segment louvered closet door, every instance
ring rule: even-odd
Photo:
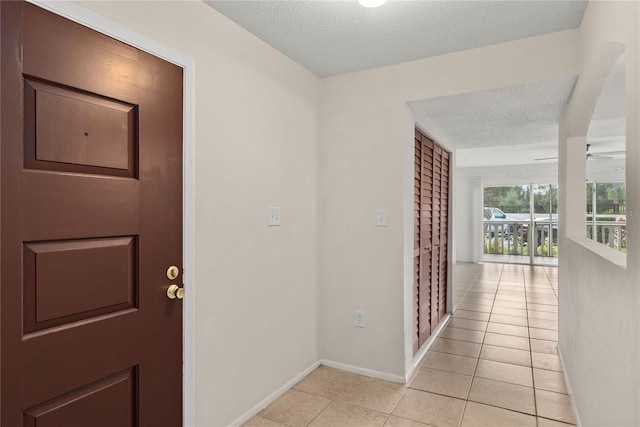
[[[419,302],[419,296],[420,254],[421,202],[422,155],[422,145],[421,136],[416,129],[414,153],[415,158],[414,167],[414,258],[413,307],[413,351],[415,355],[419,348],[419,313],[420,309]]]
[[[432,193],[431,184],[432,154],[433,144],[429,145],[422,140],[422,135],[416,131],[415,148],[415,201],[415,213],[416,223],[414,243],[414,263],[415,267],[414,282],[414,334],[413,347],[416,352],[424,342],[423,337],[428,337],[431,331],[430,320],[430,303],[431,265],[428,254],[431,250],[431,203]]]
[[[433,239],[433,199],[434,195],[433,180],[433,163],[434,143],[425,136],[421,135],[422,160],[421,187],[421,211],[420,244],[420,273],[418,277],[419,295],[419,345],[421,346],[431,334],[432,326],[433,301],[432,296],[433,266],[432,261]]]
[[[442,149],[441,165],[440,188],[440,216],[439,245],[438,285],[438,311],[439,319],[442,319],[446,313],[446,303],[448,276],[448,213],[449,175],[449,153]]]
[[[414,215],[415,221],[414,254],[414,316],[414,337],[413,341],[414,353],[427,340],[446,312],[447,268],[448,189],[449,182],[449,154],[416,128],[415,141]]]
[[[431,303],[432,308],[431,313],[431,322],[435,327],[439,322],[439,290],[440,268],[440,246],[441,196],[441,170],[442,149],[438,146],[434,146],[433,169],[433,216],[432,221],[433,233],[431,258],[432,270]]]

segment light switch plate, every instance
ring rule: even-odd
[[[279,226],[281,225],[280,220],[280,207],[269,207],[268,212],[268,225],[271,226]]]
[[[378,209],[376,212],[376,226],[379,227],[386,227],[388,224],[388,213],[386,209]]]
[[[365,312],[363,311],[356,311],[355,314],[355,326],[357,327],[364,328],[365,326]]]

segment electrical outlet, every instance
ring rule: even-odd
[[[356,311],[355,314],[355,326],[357,327],[364,328],[365,326],[365,312],[363,311]]]
[[[269,207],[268,212],[268,225],[271,226],[280,226],[280,207]]]

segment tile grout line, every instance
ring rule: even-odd
[[[533,387],[534,395],[534,402],[536,414],[536,426],[538,426],[538,422],[539,416],[537,405],[537,390],[535,377],[534,372],[533,356],[533,352],[531,342],[531,337],[529,333],[530,354],[531,358],[532,374]],[[527,290],[525,285],[525,300],[527,308],[527,321],[529,325],[529,304],[526,298],[526,294]],[[555,290],[554,290],[547,272],[546,269],[543,269],[548,282],[554,292],[555,296],[557,300],[557,295],[555,295]],[[531,327],[529,326],[529,332]]]
[[[506,408],[492,404],[481,402],[476,402],[485,405],[504,410],[506,410],[523,414],[523,415],[532,416],[536,419],[536,426],[537,424],[537,410],[535,407],[535,394],[534,397],[534,406],[535,414],[532,414],[513,409]],[[496,292],[496,296],[500,289],[500,282],[502,278],[502,274],[501,272]],[[526,294],[526,289],[525,292],[525,307],[527,307]],[[531,363],[531,355],[530,342],[529,344],[529,351]],[[508,384],[513,384],[508,382],[496,380],[492,381],[504,382]],[[491,310],[490,317],[493,313],[493,305]],[[467,399],[467,402],[475,402],[475,401]],[[531,370],[532,376],[532,384],[533,382],[533,372]],[[506,347],[498,346],[504,348],[511,349],[510,347]],[[530,367],[530,369],[533,370],[532,362]],[[475,380],[475,370],[473,377]],[[528,324],[528,315],[527,317],[527,326]],[[482,345],[484,348],[484,339]],[[507,363],[505,362],[497,362],[500,363]],[[523,274],[523,280],[524,278],[524,272]],[[524,282],[522,286],[525,286]],[[495,304],[495,298],[494,300],[494,306]],[[478,358],[478,364],[480,359]],[[465,412],[466,410],[466,404],[465,406]],[[521,365],[515,365],[518,366],[523,366]],[[520,384],[514,384],[517,385],[522,385]],[[534,389],[533,385],[531,388]],[[529,340],[531,338],[527,337]],[[485,336],[486,338],[486,331]],[[476,369],[477,371],[477,364]]]
[[[442,337],[453,342],[466,343],[475,349],[479,347],[479,352],[475,357],[467,355],[474,353],[460,354],[450,352],[435,350],[429,350],[443,355],[456,356],[467,358],[475,358],[475,364],[471,375],[464,373],[429,367],[427,368],[433,370],[471,377],[469,388],[467,390],[465,398],[460,398],[449,394],[413,388],[408,385],[400,385],[401,388],[399,396],[391,406],[390,411],[373,409],[346,401],[341,401],[340,397],[358,377],[369,378],[365,375],[356,374],[351,381],[339,388],[338,392],[333,394],[327,399],[328,403],[306,424],[308,426],[316,422],[319,417],[326,412],[328,407],[335,403],[343,403],[347,405],[376,413],[384,416],[383,426],[387,424],[392,416],[397,417],[394,412],[398,407],[400,402],[406,397],[409,389],[416,391],[420,391],[464,402],[462,406],[458,423],[458,427],[460,427],[464,421],[467,414],[469,401],[475,404],[483,405],[502,410],[535,417],[535,426],[539,425],[540,420],[550,420],[556,422],[565,422],[546,416],[542,416],[538,414],[537,401],[537,389],[534,370],[539,369],[542,371],[562,374],[562,370],[559,371],[552,368],[543,367],[539,368],[534,368],[532,342],[533,338],[530,334],[531,329],[546,329],[548,328],[532,328],[530,314],[539,311],[529,307],[533,305],[541,304],[538,302],[529,302],[529,297],[534,298],[535,289],[532,291],[528,289],[528,281],[526,273],[526,267],[520,269],[520,274],[513,269],[507,270],[504,265],[500,267],[499,273],[496,277],[497,283],[494,288],[493,297],[491,305],[486,307],[491,311],[489,313],[481,312],[476,313],[488,314],[488,320],[485,320],[459,318],[467,321],[487,323],[484,330],[460,328],[460,331],[469,331],[478,334],[482,331],[483,335],[481,342],[467,341],[463,339]],[[517,276],[521,276],[524,280],[523,284],[524,290],[523,292],[525,305],[524,310],[526,318],[527,331],[528,335],[530,370],[532,378],[532,385],[534,397],[534,413],[532,414],[521,410],[506,408],[500,402],[494,403],[485,403],[481,401],[470,399],[470,393],[475,380],[483,378],[477,376],[480,360],[491,360],[489,359],[481,359],[481,354],[485,347],[492,347],[486,341],[489,323],[502,324],[501,322],[493,322],[493,315],[498,313],[494,313],[494,309],[502,305],[496,305],[500,300],[496,299],[502,290],[516,290],[515,286],[508,285],[503,286],[503,283],[509,283],[515,285],[518,279]],[[290,389],[302,393],[306,395],[322,397],[311,391],[300,390],[296,389],[294,384]],[[555,390],[550,390],[546,388],[540,388],[540,390],[550,394],[567,395],[567,393]],[[474,289],[473,287],[478,285],[475,280],[483,280],[489,282],[486,277],[483,279],[477,274],[469,289]],[[523,386],[522,384],[514,383],[510,383],[509,381],[493,380],[494,381]],[[513,347],[498,345],[494,346],[503,349],[514,349]],[[504,363],[517,366],[523,366],[515,363],[494,361],[498,363]],[[541,355],[553,357],[553,353],[542,352]],[[547,276],[548,285],[553,289],[551,279]],[[268,420],[275,422],[282,422],[263,415]],[[508,337],[520,337],[517,335],[499,334]],[[554,342],[550,339],[546,340],[537,337],[536,340]],[[418,422],[416,420],[400,416],[399,418]],[[543,359],[543,366],[548,366],[547,362]],[[470,296],[467,294],[461,301],[462,304],[464,299]],[[550,319],[541,319],[546,321],[555,322]],[[464,347],[459,351],[466,351]],[[503,278],[508,280],[502,283]],[[452,324],[446,326],[453,328]],[[453,312],[451,318],[454,319]],[[475,312],[473,309],[469,311]],[[504,324],[509,326],[509,323]],[[548,329],[550,331],[554,329]]]
[[[532,377],[532,387],[531,387],[534,391],[534,403],[535,415],[533,415],[536,420],[536,426],[538,422],[537,403],[535,400],[535,382],[533,375],[533,365],[531,343],[531,337],[529,333],[530,324],[529,323],[529,312],[533,310],[529,310],[529,303],[527,300],[527,282],[523,273],[523,279],[525,279],[523,284],[525,297],[525,311],[527,320],[527,339],[529,343],[529,358],[531,362],[531,366],[530,366]],[[491,322],[491,317],[494,313],[493,312],[493,308],[495,305],[495,298],[494,303],[490,316],[489,322]],[[547,276],[547,280],[553,292],[554,292],[553,286],[551,286],[549,278]],[[498,284],[498,288],[496,294],[496,296],[500,289],[500,284]],[[504,409],[498,406],[490,405],[497,408]],[[558,372],[549,369],[548,371]],[[531,416],[531,414],[527,414],[523,412],[522,413]],[[483,339],[483,346],[485,345]],[[475,377],[475,371],[474,373],[474,379]],[[514,412],[520,412],[519,410]],[[548,370],[543,368],[541,369]],[[546,270],[545,273],[546,276]],[[486,332],[485,335],[486,338]]]
[[[524,292],[525,311],[527,315],[526,317],[527,321],[527,338],[529,342],[529,359],[531,363],[530,367],[532,380],[532,387],[534,395],[534,415],[536,426],[538,425],[537,416],[537,410],[535,396],[535,385],[533,377],[533,362],[531,352],[531,347],[529,330],[528,307],[527,295],[526,286],[526,282],[524,274],[524,268],[522,276]],[[500,283],[498,289],[500,289]],[[519,410],[515,412],[520,412]],[[531,415],[530,413],[526,415]]]
[[[474,369],[473,376],[472,374],[471,382],[467,391],[464,405],[463,409],[458,425],[461,426],[463,422],[466,412],[472,387],[476,377],[476,374],[480,359],[480,358],[486,337],[488,326],[491,320],[491,316],[493,313],[493,308],[495,304],[495,300],[499,287],[499,283],[500,279],[498,277],[498,284],[494,293],[493,301],[491,307],[491,311],[489,314],[489,319],[487,322],[487,327],[484,332],[483,338]],[[500,276],[501,276],[504,266],[501,266],[500,272]]]
[[[385,426],[391,416],[393,415],[393,413],[406,393],[409,388],[409,385],[407,384],[403,386],[403,391],[400,397],[396,402],[390,412],[385,422]]]
[[[537,403],[535,382],[533,358],[532,354],[531,337],[530,331],[529,312],[529,303],[527,297],[527,291],[526,280],[525,283],[524,289],[525,293],[525,306],[527,317],[527,329],[529,345],[529,356],[531,364],[531,370],[532,386],[533,390],[535,419],[536,426],[538,426],[538,412]]]

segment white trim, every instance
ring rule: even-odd
[[[567,236],[567,240],[570,240],[576,244],[591,252],[622,269],[627,269],[627,255],[606,245],[602,244],[584,236],[575,237],[573,236]]]
[[[249,410],[228,425],[231,427],[239,427],[266,407],[285,393],[301,380],[321,365],[321,361],[317,361],[290,380]]]
[[[455,265],[457,261],[457,246],[456,231],[453,226],[456,206],[454,195],[454,189],[456,177],[456,168],[457,158],[455,149],[450,151],[449,166],[448,200],[447,225],[447,271],[446,304],[446,313],[453,313],[454,309],[453,304],[453,299],[454,285],[457,279]]]
[[[477,263],[483,260],[484,247],[483,226],[482,222],[483,214],[483,201],[484,179],[482,176],[476,176],[472,177],[468,177],[471,182],[472,201],[471,210],[472,220],[471,218],[472,231],[471,235],[472,249],[472,262]]]
[[[348,372],[365,376],[402,384],[406,383],[405,378],[400,376],[373,370],[323,359],[312,364],[276,390],[235,420],[229,424],[229,427],[238,427],[247,421],[280,397],[304,378],[320,366],[324,366]]]
[[[576,426],[581,427],[582,425],[577,409],[575,400],[574,399],[574,395],[571,384],[560,348],[558,345],[557,349],[561,366],[562,371],[565,384],[570,401],[571,406],[576,422]]]
[[[68,0],[49,1],[43,0],[26,0],[45,9],[76,22],[182,67],[184,71],[183,76],[183,198],[183,264],[184,274],[183,278],[187,292],[184,300],[183,331],[183,422],[185,426],[195,426],[195,309],[194,305],[195,297],[195,175],[195,63],[193,58],[176,51],[113,21]]]
[[[405,376],[410,370],[414,359],[413,350],[413,306],[414,262],[414,192],[415,136],[416,122],[413,112],[405,102],[405,128],[404,159],[404,181],[403,243],[403,332],[404,368]]]
[[[404,380],[405,384],[408,384],[414,375],[417,368],[440,335],[448,323],[451,317],[451,314],[447,313],[444,318],[438,325],[435,331],[420,348],[413,359],[413,363],[407,372]]]
[[[405,378],[401,376],[374,370],[355,366],[333,361],[324,359],[319,361],[319,365],[320,365],[348,372],[365,376],[379,379],[396,383],[405,384]]]

